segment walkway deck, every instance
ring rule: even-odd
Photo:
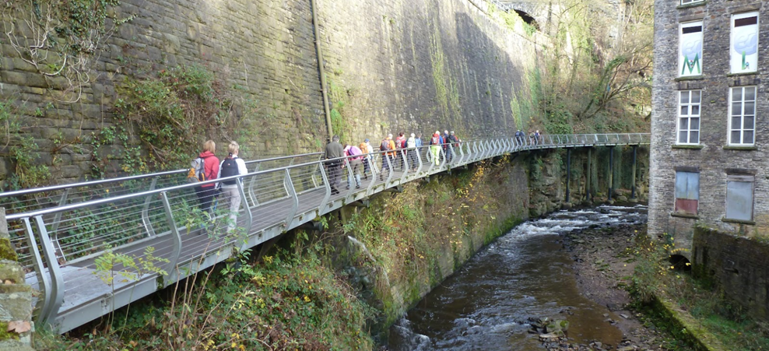
[[[586,135],[549,135],[535,145],[530,139],[501,138],[464,142],[460,145],[447,145],[439,150],[439,159],[431,163],[428,146],[413,150],[397,151],[406,158],[406,170],[384,161],[397,171],[381,173],[383,155],[378,153],[370,155],[373,167],[367,181],[363,178],[359,189],[346,190],[346,179],[353,171],[345,158],[333,160],[344,164],[340,195],[332,195],[326,168],[318,153],[289,156],[248,162],[249,174],[235,177],[243,200],[236,218],[237,230],[230,232],[226,229],[229,219],[226,200],[220,196],[212,217],[197,210],[196,184],[186,184],[186,170],[110,179],[4,193],[0,194],[0,204],[5,205],[13,245],[27,271],[27,282],[41,292],[35,303],[37,323],[48,322],[62,334],[235,255],[239,251],[253,247],[339,208],[401,184],[472,163],[510,153],[538,149],[649,144],[649,134],[590,134]],[[125,254],[136,262],[161,258],[168,262],[155,260],[153,264],[169,273],[162,275],[139,268],[128,268],[108,262],[113,254]]]

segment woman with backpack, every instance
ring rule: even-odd
[[[248,173],[244,160],[238,157],[239,145],[236,141],[231,141],[228,147],[229,156],[221,162],[217,179],[230,177],[240,175],[244,175]],[[225,180],[220,183],[224,197],[229,203],[229,212],[228,233],[235,229],[236,225],[237,216],[241,202],[241,196],[237,184],[242,179],[232,179],[230,180]]]
[[[215,155],[216,143],[212,140],[208,140],[203,145],[203,151],[199,154],[199,158],[203,160],[202,175],[198,176],[200,181],[206,181],[216,179],[219,172],[219,160]],[[214,197],[216,193],[216,182],[195,187],[195,191],[199,201],[200,209],[204,212],[209,214]]]

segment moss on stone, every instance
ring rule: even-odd
[[[0,322],[0,341],[3,340],[18,340],[20,336],[16,333],[11,331],[8,331],[8,322]]]
[[[12,247],[9,238],[0,238],[0,259],[5,260],[18,261],[18,257],[15,251]]]

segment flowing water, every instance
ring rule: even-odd
[[[530,334],[529,318],[549,317],[569,320],[568,337],[578,343],[597,341],[615,346],[623,339],[620,330],[607,322],[607,317],[615,320],[620,319],[604,306],[598,305],[579,294],[569,254],[563,249],[560,234],[587,228],[642,223],[646,221],[646,206],[639,205],[634,207],[602,206],[597,208],[555,212],[545,218],[523,223],[479,252],[460,269],[431,292],[391,328],[388,349],[393,350],[543,350],[537,334]]]

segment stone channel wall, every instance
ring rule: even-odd
[[[129,78],[153,77],[163,69],[196,64],[205,67],[225,82],[237,106],[232,113],[248,123],[247,158],[320,150],[327,137],[310,0],[289,0],[283,1],[123,0],[116,12],[120,18],[134,16],[101,45],[102,51],[91,67],[95,69],[78,102],[70,105],[54,99],[60,81],[45,76],[23,61],[9,42],[3,42],[0,63],[0,101],[14,104],[22,121],[21,136],[30,136],[37,145],[37,164],[50,166],[55,183],[78,181],[92,171],[92,135],[116,123],[113,114],[119,88]],[[530,103],[530,73],[535,67],[538,35],[519,35],[489,18],[486,3],[480,0],[400,0],[383,2],[372,0],[318,0],[319,27],[331,106],[337,112],[334,123],[348,141],[358,142],[367,136],[376,142],[387,132],[424,132],[452,129],[463,139],[513,133],[515,126],[525,127],[531,116],[521,116],[521,106]],[[14,171],[15,163],[10,151],[21,141],[11,137],[0,161],[0,181]]]
[[[698,278],[716,286],[723,291],[725,297],[740,304],[748,314],[765,320],[769,319],[769,272],[766,266],[766,258],[769,254],[769,245],[755,240],[736,236],[713,229],[697,226],[694,231],[693,246],[693,273]]]

